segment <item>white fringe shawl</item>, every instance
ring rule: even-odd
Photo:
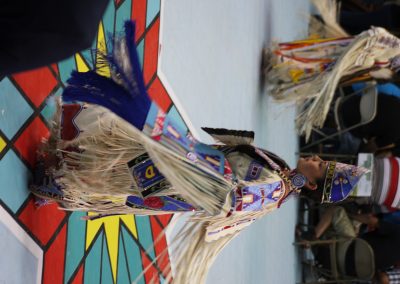
[[[200,213],[193,216],[187,221],[168,245],[169,248],[165,248],[148,266],[144,268],[142,273],[135,279],[133,283],[138,283],[143,274],[150,268],[152,264],[163,259],[171,252],[170,259],[175,269],[172,271],[171,267],[167,267],[166,281],[179,284],[186,283],[205,283],[209,270],[220,253],[230,241],[236,237],[240,233],[242,229],[226,235],[210,242],[205,242],[207,229],[227,226],[232,225],[244,219],[256,219],[260,218],[271,211],[276,207],[270,208],[257,212],[248,212],[232,217],[222,217],[210,216]],[[155,240],[156,244],[166,232],[165,228]]]
[[[252,220],[248,225],[252,224],[255,220],[262,217],[276,208],[276,204],[272,204],[261,211],[247,212],[235,212],[229,217],[222,213],[218,216],[212,216],[202,213],[198,213],[191,217],[187,222],[180,230],[169,245],[169,250],[171,253],[171,261],[173,261],[175,269],[175,274],[171,269],[168,274],[166,280],[173,283],[205,283],[209,270],[219,254],[231,240],[239,234],[244,227],[230,234],[225,235],[211,242],[205,242],[207,229],[213,229],[234,225],[243,220]],[[166,248],[153,263],[162,258],[169,252]],[[136,284],[140,277],[139,275],[135,282]],[[143,270],[145,271],[151,266],[150,265]]]
[[[175,270],[175,275],[173,275],[173,283],[200,283],[205,283],[208,272],[210,268],[221,251],[239,232],[224,237],[215,241],[209,243],[205,242],[206,231],[208,223],[206,222],[197,222],[187,223],[170,246],[171,246],[172,254],[171,258],[174,262]],[[172,277],[172,272],[166,280],[171,281]]]
[[[306,136],[307,141],[310,136],[313,127],[321,128],[324,122],[330,107],[336,89],[341,79],[345,76],[374,66],[375,60],[387,61],[400,53],[399,40],[382,28],[373,28],[362,33],[354,38],[353,42],[346,47],[343,52],[337,59],[333,68],[324,71],[318,75],[307,79],[297,84],[292,82],[279,84],[279,77],[285,78],[283,72],[287,72],[287,68],[276,66],[270,73],[272,82],[281,86],[274,87],[271,94],[277,101],[295,101],[300,107],[300,113],[296,119],[296,123],[299,133]],[[313,0],[313,3],[320,12],[325,23],[322,27],[328,36],[341,37],[349,35],[337,24],[337,5],[335,0]],[[371,72],[371,75],[377,78],[386,78],[390,77],[391,73],[387,68],[379,72]],[[384,38],[390,43],[388,43],[378,41]]]
[[[278,201],[264,206],[263,210],[257,211],[248,211],[232,212],[228,218],[225,210],[230,207],[230,200],[228,196],[224,210],[219,215],[211,216],[208,214],[199,212],[192,215],[169,244],[171,255],[171,261],[173,261],[175,269],[175,273],[171,270],[168,275],[166,280],[175,283],[205,283],[209,269],[225,246],[245,228],[256,221],[277,208]],[[219,236],[211,241],[206,241],[207,237],[207,231],[216,231],[227,227],[231,226],[237,228]],[[158,257],[161,258],[167,253],[167,249]],[[242,223],[247,220],[245,226],[235,226]],[[156,258],[153,262],[157,262]],[[263,181],[258,182],[263,183]]]
[[[343,53],[337,60],[334,66],[331,70],[326,70],[308,82],[301,83],[278,93],[273,94],[278,101],[296,101],[304,106],[296,119],[296,123],[299,130],[300,134],[305,134],[307,139],[310,135],[313,127],[322,127],[327,114],[336,89],[342,77],[372,67],[377,59],[383,59],[387,60],[396,54],[392,47],[385,50],[385,46],[376,46],[379,40],[384,37],[391,38],[395,41],[394,37],[385,30],[381,28],[374,28],[362,33],[354,38],[353,42],[345,49]],[[396,50],[398,54],[400,50]]]
[[[305,134],[308,140],[313,127],[321,128],[322,127],[328,112],[337,87],[342,77],[358,70],[361,70],[372,66],[373,62],[366,61],[358,64],[359,55],[363,52],[369,41],[369,35],[363,33],[354,40],[337,60],[332,70],[327,70],[318,75],[315,79],[305,83],[297,85],[275,96],[276,99],[282,101],[296,101],[304,105],[296,119],[296,125],[300,134]]]

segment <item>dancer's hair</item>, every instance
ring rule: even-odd
[[[325,181],[325,176],[322,178],[317,180],[316,185],[317,183],[317,189],[315,190],[311,190],[305,187],[303,187],[302,192],[301,190],[300,196],[308,198],[316,202],[321,203],[323,191],[323,189]]]

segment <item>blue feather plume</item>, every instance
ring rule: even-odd
[[[138,129],[142,130],[151,104],[151,100],[147,94],[140,66],[135,44],[135,23],[128,20],[125,24],[125,36],[129,59],[131,66],[132,74],[125,74],[122,67],[111,53],[105,57],[112,67],[123,76],[119,76],[125,84],[118,83],[111,78],[104,77],[92,71],[81,73],[73,71],[70,78],[67,82],[68,84],[63,93],[63,100],[68,102],[75,101],[85,102],[99,105],[105,107],[130,123]]]
[[[145,92],[145,94],[137,94],[137,96],[132,96],[121,86],[116,83],[111,79],[100,75],[92,71],[81,73],[75,71],[71,73],[71,78],[67,81],[69,85],[65,89],[63,93],[63,100],[68,102],[75,101],[85,102],[99,105],[105,107],[130,123],[142,131],[151,103],[150,99]]]

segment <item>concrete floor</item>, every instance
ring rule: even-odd
[[[307,34],[306,16],[310,8],[308,0],[253,0],[249,1],[231,0],[169,0],[162,2],[161,14],[161,40],[159,69],[170,92],[176,97],[175,104],[181,105],[185,111],[184,115],[191,121],[194,130],[203,141],[212,142],[206,134],[201,132],[200,127],[204,126],[246,130],[254,130],[256,134],[256,144],[280,155],[292,166],[296,164],[297,139],[294,127],[295,109],[293,105],[277,105],[260,88],[259,77],[262,46],[273,41],[287,41],[302,38]],[[208,283],[295,283],[299,278],[299,266],[293,245],[297,203],[296,200],[290,200],[279,209],[251,226],[229,244],[217,259],[209,274]]]

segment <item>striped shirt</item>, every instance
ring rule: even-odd
[[[389,284],[400,284],[400,270],[399,268],[395,268],[384,272],[387,274],[387,275],[389,279]]]
[[[383,205],[389,209],[400,209],[400,184],[399,180],[400,172],[400,158],[396,157],[391,157],[389,158],[381,158],[375,159],[374,171],[373,180],[372,201],[380,205]]]

